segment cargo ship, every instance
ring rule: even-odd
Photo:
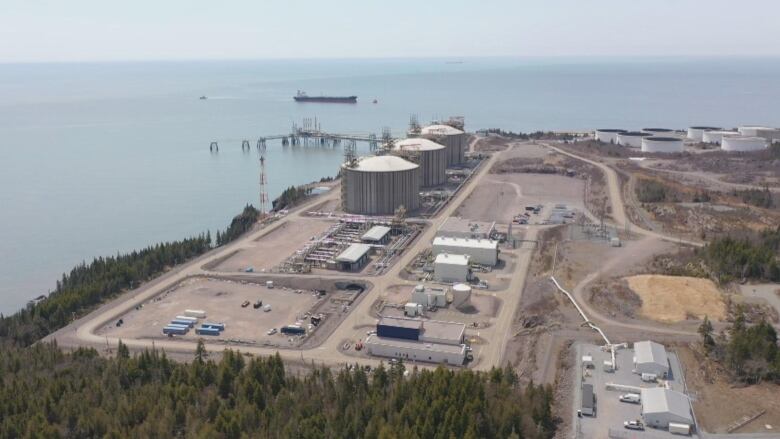
[[[304,92],[299,90],[295,96],[293,97],[296,102],[307,102],[330,103],[357,103],[357,96],[309,96]]]

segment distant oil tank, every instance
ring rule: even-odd
[[[651,134],[642,132],[635,132],[626,132],[617,134],[617,144],[622,146],[640,148],[643,138],[651,136]]]
[[[709,131],[718,131],[723,129],[719,127],[697,126],[692,126],[688,128],[687,137],[688,139],[693,140],[698,142],[702,142],[703,138],[704,132]]]
[[[349,213],[372,215],[392,215],[401,205],[409,212],[419,209],[420,203],[419,196],[421,180],[421,174],[420,166],[393,155],[367,157],[342,165],[342,202],[344,210]]]
[[[618,135],[623,133],[627,133],[629,131],[622,129],[597,129],[594,134],[595,139],[604,143],[609,143],[618,144]]]
[[[727,136],[722,139],[721,144],[721,149],[725,151],[753,151],[765,149],[767,146],[767,140],[761,137],[741,136]]]
[[[425,138],[444,145],[448,151],[448,158],[447,167],[465,162],[465,153],[467,148],[466,139],[467,136],[465,132],[448,125],[436,124],[423,127],[420,132],[420,137]]]
[[[418,158],[421,169],[421,182],[422,186],[427,187],[439,185],[446,182],[446,170],[449,152],[446,146],[424,138],[409,138],[396,142],[393,146],[393,152],[405,158]]]
[[[724,137],[737,136],[741,135],[735,131],[729,131],[713,130],[711,131],[704,131],[702,134],[702,142],[712,144],[720,144]]]
[[[642,139],[641,152],[660,153],[668,153],[683,152],[683,141],[681,138],[675,137],[650,136]]]

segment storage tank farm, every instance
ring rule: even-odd
[[[594,138],[598,141],[605,143],[609,143],[618,144],[618,135],[622,133],[626,133],[629,131],[622,129],[597,129],[594,134]]]
[[[767,146],[767,140],[761,137],[747,136],[728,136],[722,138],[721,145],[721,149],[724,151],[753,151],[765,149]]]
[[[643,138],[651,136],[651,134],[642,132],[634,131],[630,131],[626,132],[617,134],[617,144],[622,146],[640,148]]]
[[[723,138],[733,136],[739,136],[740,134],[739,132],[733,131],[711,130],[713,131],[704,131],[702,134],[702,142],[712,144],[720,144]]]
[[[410,212],[419,209],[420,203],[419,196],[421,180],[421,170],[419,165],[393,155],[381,155],[356,159],[342,165],[342,208],[349,213],[369,215],[393,215],[401,205]]]
[[[643,128],[641,131],[645,133],[651,134],[652,136],[663,137],[676,137],[676,131],[672,129],[666,128]]]
[[[641,152],[658,153],[674,153],[683,151],[683,140],[677,137],[655,136],[651,136],[642,138]]]
[[[394,143],[392,147],[393,153],[412,162],[416,161],[419,165],[421,169],[421,185],[425,187],[437,186],[446,182],[446,170],[449,152],[446,146],[424,138],[407,138]]]
[[[430,140],[443,145],[447,148],[448,153],[447,166],[456,165],[464,162],[466,149],[466,133],[463,131],[448,125],[439,124],[435,124],[424,127],[420,130],[420,137]]]
[[[688,128],[687,137],[689,139],[698,142],[703,142],[703,137],[705,132],[710,131],[719,131],[723,129],[719,127],[697,126],[692,126]]]

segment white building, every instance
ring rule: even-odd
[[[470,255],[470,262],[490,266],[495,266],[498,261],[498,254],[499,252],[498,241],[483,239],[471,239],[443,237],[436,237],[433,242],[433,255],[438,255],[442,253],[461,254]]]
[[[664,346],[658,343],[651,341],[634,342],[634,368],[638,374],[646,373],[650,374],[654,374],[658,377],[662,378],[667,376],[669,372],[669,363],[667,354]]]
[[[423,285],[417,285],[412,292],[411,301],[412,302],[423,305],[425,307],[445,307],[447,304],[447,290],[440,288],[427,288]]]
[[[364,243],[373,244],[384,244],[389,240],[391,229],[390,227],[377,225],[368,230],[365,234],[362,235],[361,239]]]
[[[465,324],[460,323],[431,320],[423,321],[422,329],[418,340],[422,342],[450,345],[459,345],[463,344],[465,331]]]
[[[495,228],[495,222],[487,222],[473,221],[466,219],[455,217],[448,217],[435,233],[437,237],[463,238],[474,239],[489,239]]]
[[[426,342],[387,338],[380,338],[375,335],[371,335],[366,338],[364,345],[368,353],[372,355],[400,359],[407,362],[412,361],[418,361],[436,363],[444,363],[454,365],[462,365],[466,356],[466,347],[464,344],[456,345],[433,343]]]
[[[444,282],[465,282],[470,278],[469,265],[469,256],[456,254],[441,253],[436,256],[434,263],[434,275],[435,279]]]
[[[690,408],[690,403],[688,398],[685,394],[672,390],[661,387],[654,387],[641,389],[641,413],[646,425],[655,428],[668,428],[670,423],[685,424],[690,426],[694,423]]]

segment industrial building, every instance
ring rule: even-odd
[[[663,128],[644,128],[640,130],[642,132],[650,134],[653,136],[668,137],[673,137],[676,133],[675,129]]]
[[[622,146],[640,148],[643,138],[651,136],[651,134],[642,132],[633,131],[631,132],[617,133],[617,144]]]
[[[722,139],[721,144],[721,149],[725,151],[753,151],[765,149],[767,146],[767,140],[761,137],[745,136],[727,136]]]
[[[418,163],[421,168],[421,186],[428,187],[440,185],[446,183],[446,170],[448,163],[448,156],[450,153],[444,145],[432,141],[424,138],[408,138],[395,143],[392,148],[393,153],[414,162]]]
[[[684,424],[690,426],[694,424],[693,418],[691,412],[689,399],[685,394],[669,389],[661,387],[654,387],[641,389],[641,414],[646,425],[656,428],[669,428],[669,423],[678,424]]]
[[[731,136],[737,136],[741,133],[733,131],[728,131],[714,130],[712,131],[704,131],[702,134],[702,142],[712,144],[720,144],[723,138]]]
[[[465,152],[467,148],[466,140],[467,134],[461,130],[448,125],[439,124],[435,124],[424,127],[420,130],[420,136],[427,139],[443,145],[447,148],[448,154],[447,166],[456,165],[465,162]]]
[[[466,255],[441,253],[436,256],[434,263],[434,278],[439,281],[444,282],[467,282],[470,278],[469,256]]]
[[[365,344],[369,353],[374,355],[411,360],[461,365],[465,359],[466,347],[464,343],[465,325],[461,323],[433,321],[395,317],[382,317],[378,323],[376,335],[370,335],[366,340]]]
[[[622,133],[627,133],[627,130],[619,129],[597,129],[594,134],[595,139],[604,143],[609,143],[618,144],[618,135]]]
[[[427,288],[421,284],[414,287],[410,301],[412,303],[419,304],[426,308],[439,307],[443,307],[447,306],[447,290],[440,288]]]
[[[374,156],[351,161],[342,165],[342,204],[345,211],[350,213],[372,215],[392,215],[399,207],[404,206],[406,210],[410,212],[418,209],[420,205],[419,193],[420,189],[420,169],[418,165],[393,155]]]
[[[371,245],[365,244],[356,244],[358,243],[350,245],[335,258],[337,264],[339,269],[345,271],[359,271],[365,266],[368,261],[368,256],[371,249]]]
[[[634,368],[637,374],[653,374],[659,377],[666,377],[669,372],[669,363],[667,354],[664,346],[658,343],[651,341],[634,342]]]
[[[698,142],[703,142],[703,136],[706,131],[719,131],[723,129],[719,127],[697,126],[692,126],[688,128],[687,137],[689,139]]]
[[[367,352],[372,355],[384,357],[401,359],[405,361],[419,361],[437,363],[443,363],[453,365],[462,365],[466,357],[466,345],[450,345],[426,343],[417,341],[411,341],[402,339],[382,338],[375,335],[370,335],[366,339],[364,344]]]
[[[436,232],[436,237],[464,238],[469,239],[490,239],[495,229],[495,222],[487,222],[473,221],[466,219],[455,217],[448,217]]]
[[[479,264],[489,266],[494,266],[497,264],[499,251],[498,242],[493,240],[444,237],[434,237],[432,254],[436,256],[443,253],[469,255],[471,263]]]
[[[392,229],[390,227],[377,225],[378,226],[374,226],[361,236],[361,241],[368,244],[385,244],[389,241],[390,237],[390,233]]]
[[[676,137],[671,137],[652,136],[648,137],[643,137],[641,145],[641,151],[651,153],[674,153],[683,151],[683,139]]]

